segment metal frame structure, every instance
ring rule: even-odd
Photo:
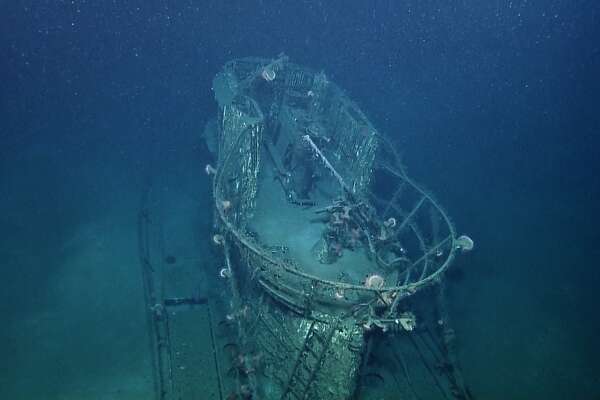
[[[283,55],[275,59],[245,58],[229,62],[215,78],[213,86],[220,110],[215,138],[218,144],[218,164],[214,172],[213,190],[218,231],[213,240],[223,246],[226,264],[221,274],[231,280],[231,306],[245,363],[240,367],[239,398],[290,399],[347,399],[354,394],[362,360],[366,357],[365,332],[375,329],[386,331],[413,330],[415,319],[406,301],[423,289],[441,281],[444,272],[452,263],[457,253],[466,249],[451,220],[432,195],[408,177],[393,146],[385,136],[375,129],[357,105],[321,72],[316,72],[292,63]],[[261,176],[266,162],[274,167],[278,184],[290,203],[300,207],[312,207],[317,215],[325,216],[323,224],[352,227],[371,263],[377,279],[350,282],[327,279],[307,271],[302,264],[285,253],[273,250],[273,243],[264,243],[250,227],[257,204],[258,190],[273,190]],[[308,198],[300,193],[289,159],[298,157],[311,176],[318,175],[327,187],[337,186],[336,194],[325,202]],[[344,263],[344,258],[331,253],[331,233],[323,241],[323,259]]]

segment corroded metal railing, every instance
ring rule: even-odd
[[[290,307],[301,309],[320,303],[347,306],[361,303],[375,295],[381,298],[385,293],[392,294],[395,306],[402,299],[435,282],[452,262],[458,249],[455,243],[456,231],[449,217],[432,197],[405,174],[398,159],[394,165],[380,166],[402,181],[399,185],[407,185],[422,196],[418,204],[399,224],[403,228],[410,225],[416,209],[422,208],[425,203],[435,208],[447,227],[449,234],[436,243],[426,247],[424,238],[415,228],[411,228],[423,248],[423,253],[405,269],[405,279],[402,284],[375,288],[355,284],[338,282],[325,279],[306,273],[295,263],[274,255],[267,246],[259,242],[234,221],[235,210],[223,208],[222,203],[230,200],[223,197],[227,169],[235,151],[223,155],[218,171],[214,179],[215,208],[225,231],[248,258],[249,262],[248,267],[253,268],[252,274],[261,286],[279,301]],[[446,257],[435,269],[428,271],[430,258],[439,253],[442,249]],[[399,210],[400,199],[395,198],[387,203],[386,208]],[[239,142],[249,133],[245,130],[238,135]],[[417,279],[410,279],[412,271],[420,271]]]

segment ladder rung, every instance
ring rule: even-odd
[[[301,367],[302,368],[307,372],[310,374],[311,372],[312,374],[312,368],[305,364],[302,364]]]
[[[303,395],[296,392],[292,389],[288,392],[290,394],[294,397],[301,400],[303,399]]]
[[[302,375],[298,374],[295,374],[294,378],[294,382],[298,384],[301,384],[302,386],[306,386],[307,382]]]
[[[311,372],[312,372],[312,368],[311,370],[309,366],[305,364],[301,364],[301,367],[305,369],[306,371]]]
[[[309,387],[321,365],[323,357],[329,346],[332,337],[335,331],[335,327],[328,332],[322,335],[315,329],[315,322],[313,322],[310,327],[302,348],[301,348],[290,376],[288,380],[287,387],[281,399],[291,399],[304,400]],[[309,355],[313,359],[309,360]]]
[[[319,343],[323,343],[325,340],[325,338],[321,337],[322,336],[315,331],[312,335],[312,338],[316,339]]]
[[[312,348],[307,348],[305,352],[307,354],[309,354],[318,359],[319,357],[319,353],[315,350]]]

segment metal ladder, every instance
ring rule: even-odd
[[[310,326],[289,378],[280,400],[303,400],[307,398],[311,383],[315,380],[316,376],[322,365],[331,343],[332,338],[338,326],[337,322],[332,324],[328,331],[323,334],[318,331],[317,326],[317,321],[313,321]]]

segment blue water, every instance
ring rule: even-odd
[[[246,56],[274,57],[284,51],[293,62],[323,70],[358,102],[378,129],[393,137],[412,176],[432,190],[462,231],[475,239],[476,250],[460,260],[450,278],[449,296],[465,378],[477,399],[600,399],[598,288],[600,284],[599,203],[600,6],[594,1],[326,1],[74,2],[35,1],[3,2],[0,6],[0,264],[0,398],[28,399],[113,398],[131,399],[148,397],[147,349],[137,333],[144,325],[141,294],[132,301],[128,293],[139,293],[135,217],[142,188],[149,178],[162,173],[182,177],[164,190],[190,183],[210,158],[200,136],[206,122],[217,110],[211,89],[212,78],[229,59]],[[210,196],[210,185],[200,176],[197,187],[200,204]],[[211,212],[205,207],[204,228],[210,229]]]

